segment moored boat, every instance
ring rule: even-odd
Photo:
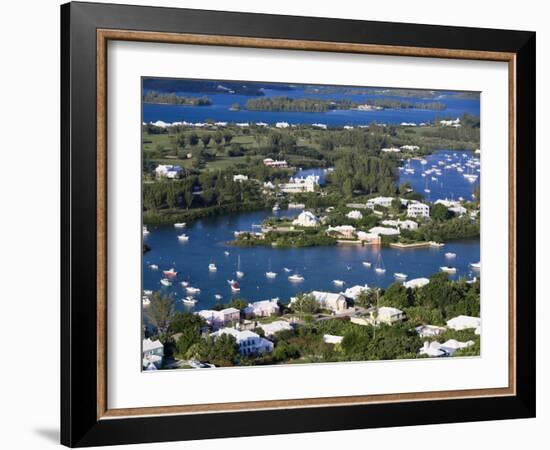
[[[201,289],[200,288],[188,286],[187,288],[186,286],[186,291],[190,294],[196,294],[200,293]]]
[[[446,252],[444,256],[449,259],[455,258],[456,257],[456,253],[450,252]]]
[[[178,240],[181,241],[187,241],[189,240],[189,236],[188,236],[184,233],[180,235],[178,235]]]
[[[304,277],[298,274],[294,274],[288,277],[288,279],[289,281],[294,282],[300,282],[304,281]]]
[[[238,282],[234,280],[228,280],[228,282],[232,291],[234,292],[238,292],[241,290],[240,286]]]
[[[182,300],[183,303],[189,305],[195,305],[198,301],[198,300],[193,298],[193,297],[188,296],[183,299]]]
[[[400,279],[404,280],[407,279],[408,275],[403,273],[397,272],[396,273],[395,271],[394,276],[396,279]]]
[[[470,266],[474,269],[479,270],[481,267],[481,263],[479,262],[475,263],[470,263]]]
[[[170,268],[169,270],[165,270],[163,271],[163,275],[168,278],[172,278],[176,276],[177,274],[177,270],[176,272],[174,268]]]
[[[334,281],[333,279],[333,283],[338,286],[342,286],[346,283],[342,280],[335,279]]]
[[[161,279],[160,283],[164,286],[171,286],[172,284],[172,283],[169,279],[165,278],[164,278],[162,279]]]
[[[177,228],[183,228],[187,225],[186,224],[185,222],[180,222],[182,223],[174,223],[174,227]]]
[[[457,270],[456,267],[448,266],[441,266],[440,269],[442,272],[451,273],[456,273]]]
[[[208,270],[211,272],[216,272],[217,270],[217,268],[215,264],[214,263],[210,263],[208,266]]]

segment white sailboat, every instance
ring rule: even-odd
[[[189,305],[195,305],[198,301],[199,300],[192,298],[194,297],[188,296],[183,299],[182,300],[183,303]]]
[[[395,272],[394,275],[395,278],[397,279],[406,280],[408,276],[408,275],[403,273],[397,272]]]
[[[379,253],[377,262],[375,268],[375,272],[379,274],[383,274],[387,271],[386,270],[384,266],[382,257],[380,253]]]
[[[266,277],[270,279],[272,279],[276,278],[277,274],[277,273],[272,271],[271,268],[271,260],[269,259],[268,267],[268,271],[266,273]]]
[[[456,267],[446,266],[441,266],[440,269],[442,272],[451,273],[456,273],[457,270]]]
[[[185,228],[186,224],[185,222],[180,222],[182,223],[174,223],[174,227],[177,228]]]
[[[289,281],[294,282],[300,282],[304,281],[304,277],[298,274],[294,274],[288,277],[288,279]]]
[[[333,283],[338,286],[342,286],[346,283],[342,280],[335,279],[334,281],[333,279]]]
[[[217,268],[215,264],[214,263],[210,263],[208,266],[208,270],[211,272],[216,272],[217,270]]]
[[[237,278],[242,278],[244,276],[244,272],[242,270],[241,272],[240,263],[240,255],[238,255],[238,261],[236,274]]]
[[[368,268],[370,268],[372,265],[372,263],[367,261],[363,261],[362,264],[364,266]]]
[[[449,259],[455,258],[456,257],[456,253],[450,252],[448,252],[444,254],[445,257]]]
[[[189,240],[189,236],[188,236],[184,233],[180,235],[178,235],[178,240],[180,241],[184,241],[184,242]]]
[[[481,263],[479,262],[475,263],[470,263],[470,265],[473,269],[480,270],[481,266]]]

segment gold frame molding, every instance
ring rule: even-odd
[[[127,417],[228,412],[275,409],[338,406],[364,404],[506,396],[516,395],[516,235],[516,169],[515,165],[516,143],[516,57],[515,53],[379,45],[255,38],[231,36],[188,34],[106,29],[97,29],[97,236],[97,420]],[[155,407],[109,409],[107,402],[107,196],[107,45],[110,40],[200,45],[349,53],[398,56],[482,60],[507,62],[509,75],[509,143],[508,148],[509,166],[508,225],[509,277],[508,296],[509,318],[509,347],[508,387],[500,388],[440,391],[412,393],[275,400]]]

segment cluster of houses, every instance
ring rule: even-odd
[[[417,151],[421,148],[420,147],[416,145],[404,145],[400,147],[393,147],[381,148],[380,152],[387,153],[399,153],[402,151],[407,151],[412,152]]]
[[[174,179],[180,178],[183,174],[183,170],[181,166],[177,165],[169,165],[159,164],[155,169],[155,174],[157,178],[161,178]]]
[[[241,356],[259,355],[272,352],[274,348],[273,337],[281,331],[292,331],[296,325],[293,319],[288,320],[278,319],[265,324],[251,319],[279,316],[281,312],[278,298],[249,303],[242,311],[232,307],[219,310],[202,310],[195,313],[207,321],[209,335],[215,339],[223,335],[230,335],[234,337]],[[329,310],[332,314],[349,317],[352,323],[363,326],[393,325],[406,319],[405,313],[398,308],[387,306],[365,310],[350,307],[350,302],[369,289],[367,285],[356,285],[340,293],[319,291],[312,291],[310,294],[320,309]],[[481,318],[461,315],[447,321],[444,327],[427,324],[416,327],[416,331],[420,337],[427,339],[418,351],[419,355],[433,357],[452,356],[456,350],[474,345],[473,341],[461,342],[452,339],[442,343],[434,340],[448,329],[457,330],[475,329],[475,334],[481,334]],[[160,369],[163,365],[164,347],[160,341],[144,338],[142,346],[142,368],[148,371]],[[341,343],[343,336],[331,335],[323,335],[324,342],[335,345]],[[428,279],[419,278],[406,283],[406,287],[419,287],[429,283]],[[290,307],[298,300],[294,297],[290,299]],[[253,331],[258,328],[263,331],[263,336]]]
[[[300,177],[290,178],[288,183],[281,183],[279,187],[282,192],[290,194],[299,193],[310,192],[314,192],[319,184],[319,176],[310,175],[306,177]]]

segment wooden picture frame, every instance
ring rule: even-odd
[[[84,446],[351,429],[422,424],[535,417],[535,176],[535,33],[529,32],[359,21],[84,3],[69,3],[61,7],[62,88],[61,92],[62,254],[61,372],[62,444],[70,446]],[[280,49],[483,60],[508,62],[509,71],[509,243],[509,384],[507,388],[289,400],[125,409],[109,409],[107,403],[107,309],[106,305],[107,243],[106,207],[107,135],[106,97],[107,45],[108,40]]]

